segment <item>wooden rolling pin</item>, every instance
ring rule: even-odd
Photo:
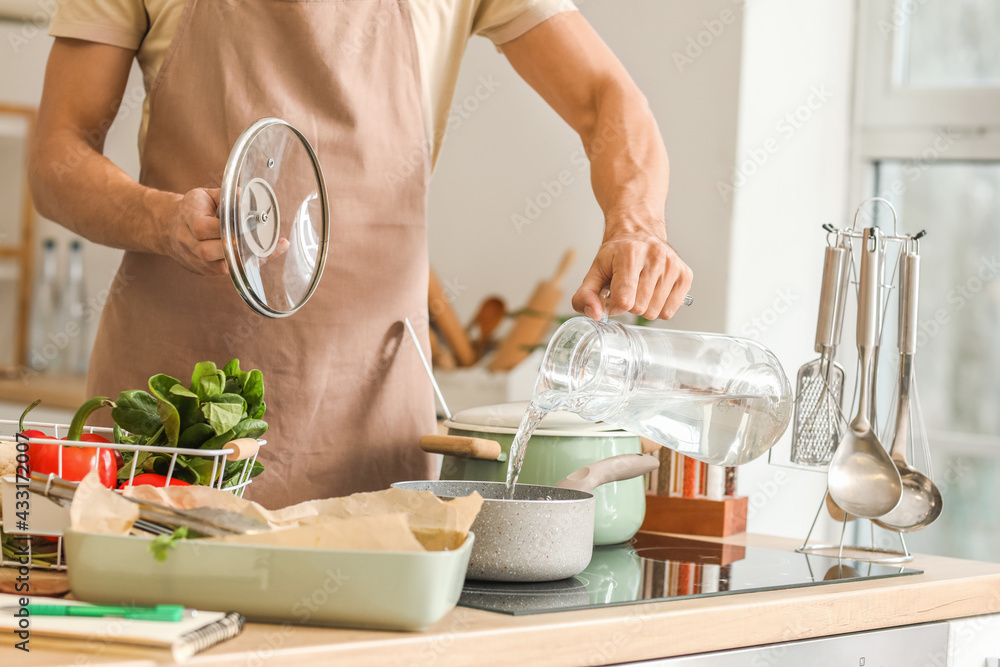
[[[430,273],[428,300],[429,314],[436,324],[439,332],[444,341],[451,349],[457,361],[460,366],[470,366],[475,363],[476,357],[469,339],[441,286],[433,268]]]
[[[575,251],[571,248],[564,255],[556,272],[551,279],[539,283],[524,309],[516,319],[510,332],[500,345],[496,354],[489,366],[490,371],[505,371],[514,368],[530,354],[532,348],[540,344],[551,326],[555,311],[562,296],[561,281],[575,258]]]

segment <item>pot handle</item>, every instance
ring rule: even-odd
[[[488,460],[499,460],[502,452],[501,446],[497,441],[485,439],[461,436],[432,434],[421,437],[419,443],[422,450],[426,452],[448,455],[465,458],[472,458]]]
[[[648,454],[624,454],[607,458],[588,465],[570,474],[555,486],[559,488],[579,490],[590,493],[597,487],[607,483],[626,480],[645,474],[658,468],[660,463],[658,458]]]

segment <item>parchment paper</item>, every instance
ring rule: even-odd
[[[302,547],[387,550],[450,550],[462,545],[483,501],[479,494],[443,501],[427,491],[412,491],[397,489],[355,494],[345,497],[310,501],[277,510],[269,510],[251,501],[241,499],[229,492],[202,486],[174,486],[161,488],[144,485],[126,489],[123,495],[180,509],[211,507],[237,512],[257,519],[271,526],[271,532],[220,538],[205,538],[233,542]],[[75,531],[119,534],[127,534],[138,516],[138,507],[100,484],[95,473],[91,473],[78,487],[71,511],[72,526]]]

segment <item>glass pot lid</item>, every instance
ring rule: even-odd
[[[329,210],[324,178],[314,150],[302,133],[281,119],[264,118],[254,123],[241,134],[232,149],[223,176],[219,216],[229,272],[239,294],[254,311],[271,318],[287,317],[304,305],[317,287],[325,265],[329,232]]]

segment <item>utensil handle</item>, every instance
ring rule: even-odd
[[[881,241],[881,236],[877,228],[872,227],[864,230],[859,276],[857,335],[857,346],[873,347],[876,342],[876,326],[878,319],[878,311],[880,306],[881,268],[879,245]]]
[[[842,283],[841,276],[844,265],[844,259],[848,253],[846,248],[828,246],[825,250],[816,334],[814,348],[816,352],[821,353],[834,344],[840,302],[838,292]]]
[[[570,474],[555,486],[559,488],[573,489],[590,493],[602,484],[630,479],[647,473],[658,468],[660,463],[658,458],[648,454],[625,454],[607,458],[584,467]]]
[[[899,334],[898,345],[901,353],[911,355],[916,352],[917,324],[920,260],[919,256],[914,253],[909,253],[903,256],[900,281],[901,289],[899,303]]]
[[[872,359],[876,341],[876,325],[880,303],[881,269],[880,235],[876,227],[865,229],[863,236],[859,277],[857,332],[857,345],[861,362],[858,412],[851,424],[851,428],[857,431],[866,431],[871,428],[872,378]]]
[[[844,245],[838,246],[843,252],[839,257],[841,264],[839,275],[839,282],[837,288],[837,303],[833,333],[832,342],[832,347],[835,348],[840,345],[843,328],[844,316],[846,311],[847,297],[850,292],[850,275],[851,253],[850,243],[849,241]]]
[[[421,437],[419,443],[422,450],[426,452],[449,455],[464,458],[472,458],[488,460],[496,460],[501,456],[502,448],[497,441],[471,437],[433,434]]]

